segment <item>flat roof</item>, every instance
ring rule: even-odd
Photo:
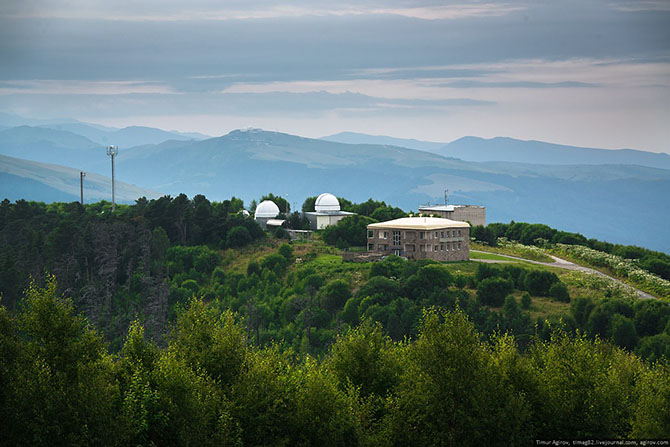
[[[419,210],[424,211],[422,210],[431,211],[453,211],[457,208],[466,207],[479,208],[483,208],[482,206],[472,205],[427,205],[425,206],[419,206]]]
[[[287,220],[275,219],[268,219],[266,223],[267,226],[282,226],[286,221]]]
[[[388,221],[370,224],[366,227],[374,229],[379,228],[402,229],[414,229],[429,230],[445,228],[469,228],[470,226],[467,222],[457,221],[449,219],[432,217],[406,217]]]

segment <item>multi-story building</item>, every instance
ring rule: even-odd
[[[424,215],[433,215],[448,219],[459,221],[468,222],[473,226],[481,225],[485,227],[485,207],[472,205],[434,205],[430,206],[420,206],[418,211]]]
[[[388,255],[394,254],[411,259],[423,259],[427,258],[439,261],[456,261],[469,260],[469,241],[470,225],[466,222],[434,217],[407,217],[389,221],[371,224],[367,226],[367,251],[372,252],[378,252]]]

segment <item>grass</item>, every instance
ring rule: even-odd
[[[507,257],[491,253],[473,252],[472,250],[470,253],[470,259],[474,259],[495,260],[500,261],[514,262],[514,260]]]
[[[555,261],[551,257],[543,253],[536,247],[529,247],[518,244],[511,244],[507,246],[501,246],[493,247],[474,242],[470,242],[470,246],[471,250],[479,250],[487,252],[507,255],[535,261],[551,263]]]
[[[529,309],[532,320],[536,320],[537,318],[548,319],[551,317],[561,317],[570,314],[570,303],[561,302],[548,297],[532,297],[531,307]],[[521,293],[519,293],[519,297],[517,297],[517,300],[520,304],[520,299]]]
[[[474,275],[477,270],[478,263],[473,261],[460,261],[456,262],[452,262],[444,264],[448,271],[452,274],[459,274]]]

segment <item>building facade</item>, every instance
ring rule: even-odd
[[[473,205],[435,205],[431,206],[420,206],[418,211],[424,215],[431,215],[457,221],[469,222],[473,226],[486,225],[485,218],[485,207]]]
[[[367,251],[381,253],[385,255],[397,255],[412,259],[433,259],[437,261],[458,261],[469,260],[469,245],[470,225],[466,222],[434,217],[408,217],[367,225]]]

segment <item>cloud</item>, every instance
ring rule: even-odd
[[[504,2],[461,3],[447,4],[437,1],[411,2],[386,0],[382,2],[368,1],[323,1],[319,2],[305,1],[295,1],[290,4],[278,1],[248,0],[243,2],[233,1],[194,0],[187,2],[172,0],[156,1],[118,0],[114,2],[103,0],[61,0],[41,1],[7,0],[0,15],[9,18],[55,18],[124,21],[204,21],[274,19],[280,18],[381,15],[388,15],[427,20],[450,20],[482,16],[499,16],[525,9],[525,6]]]
[[[573,88],[596,87],[599,85],[597,84],[575,81],[549,82],[519,81],[511,81],[485,82],[469,80],[458,80],[440,84],[441,86],[453,88]]]
[[[12,80],[8,81],[0,81],[0,95],[18,94],[27,95],[41,94],[52,95],[110,95],[133,94],[172,94],[176,93],[172,88],[161,82],[131,81],[93,81],[71,80]]]

